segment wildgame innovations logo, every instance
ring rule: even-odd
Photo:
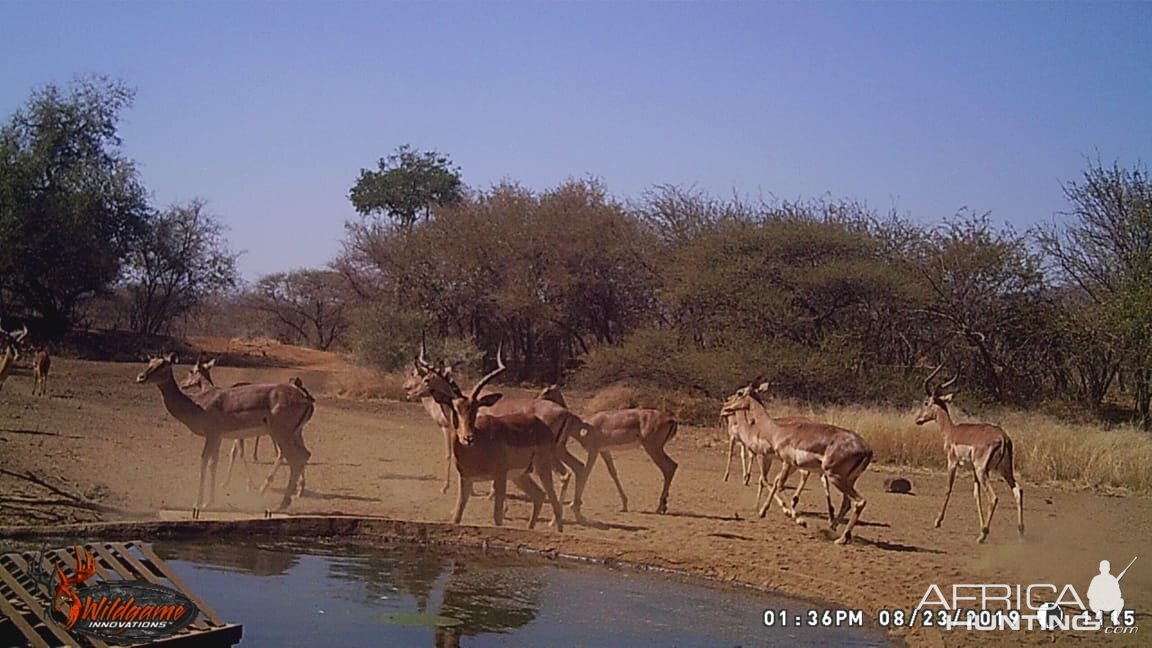
[[[982,631],[1005,630],[1118,634],[1136,634],[1139,629],[1135,622],[1135,610],[1126,607],[1120,582],[1137,561],[1134,556],[1124,569],[1113,575],[1112,563],[1105,559],[1098,562],[1098,571],[1082,594],[1073,584],[1034,583],[1030,584],[955,584],[943,587],[933,584],[929,586],[913,612],[909,615],[907,624]]]
[[[76,564],[70,575],[57,566],[48,584],[53,593],[50,615],[54,621],[63,626],[70,632],[83,634],[112,643],[134,643],[174,635],[194,621],[199,612],[195,604],[179,591],[161,585],[139,580],[107,580],[92,584],[85,583],[98,572],[95,557],[82,547],[75,547]]]

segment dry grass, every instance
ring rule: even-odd
[[[1107,489],[1119,488],[1139,492],[1152,492],[1152,437],[1131,426],[1106,429],[1098,425],[1065,422],[1044,414],[1014,411],[980,417],[965,417],[961,420],[980,420],[1001,425],[1013,440],[1016,471],[1022,479],[1035,483],[1060,483],[1083,487]],[[911,409],[868,407],[844,407],[810,408],[787,403],[777,403],[772,411],[781,415],[802,415],[857,431],[873,447],[877,461],[884,464],[942,469],[946,466],[942,435],[935,423],[918,426],[914,424],[915,412]]]
[[[954,414],[957,421],[982,421],[1001,425],[1013,440],[1016,471],[1021,479],[1034,483],[1056,483],[1096,489],[1124,489],[1135,492],[1152,493],[1152,436],[1130,425],[1106,429],[1100,424],[1069,422],[1043,413],[1014,411],[971,416],[959,411]],[[872,406],[814,406],[793,401],[778,400],[768,404],[773,416],[803,416],[856,431],[872,445],[877,463],[942,470],[946,465],[942,434],[935,423],[915,426],[916,409]],[[720,405],[717,400],[672,392],[663,392],[620,383],[597,391],[579,406],[580,411],[588,412],[629,407],[652,407],[664,409],[683,422],[714,427]],[[727,442],[726,433],[716,427],[716,441]]]

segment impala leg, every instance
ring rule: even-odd
[[[237,454],[243,452],[243,440],[234,440],[229,456],[229,460],[225,480],[225,488],[230,485],[234,464]]]
[[[210,454],[208,458],[209,478],[209,483],[208,498],[206,506],[212,506],[215,498],[215,492],[217,481],[217,470],[219,455],[219,451],[221,440],[217,438],[205,445],[211,445]]]
[[[765,517],[766,513],[778,491],[782,488],[784,483],[791,471],[790,465],[786,462],[782,462],[781,470],[772,484],[767,497],[761,507],[759,513],[760,518]]]
[[[749,485],[753,464],[756,458],[754,454],[741,443],[739,445],[741,457],[741,462],[743,473],[743,482],[745,486]]]
[[[254,439],[253,446],[252,463],[258,463],[258,451],[261,437],[258,436]]]
[[[541,509],[543,504],[544,497],[544,493],[528,473],[518,473],[512,480],[517,487],[528,496],[532,503],[532,511],[529,518],[528,527],[530,529],[534,528]]]
[[[493,502],[493,518],[495,526],[502,526],[504,514],[504,508],[507,484],[507,472],[504,470],[495,472],[492,485],[495,496]]]
[[[260,494],[264,494],[268,489],[280,467],[288,462],[285,457],[285,450],[281,443],[276,441],[273,437],[274,445],[276,446],[277,454],[273,462],[273,466],[260,490]]]
[[[842,545],[852,542],[852,532],[859,520],[860,514],[865,507],[867,502],[854,488],[854,483],[846,482],[833,476],[833,484],[843,493],[845,497],[851,500],[852,508],[852,513],[842,534],[834,543]]]
[[[834,531],[837,525],[838,517],[832,503],[828,473],[821,474],[821,480],[826,497],[827,508],[829,517],[829,529]],[[842,507],[848,502],[846,497],[842,503]]]
[[[193,511],[193,518],[199,517],[199,511],[205,507],[204,496],[205,484],[207,476],[207,468],[212,454],[218,449],[219,443],[218,439],[214,441],[212,438],[206,438],[201,455],[200,470],[197,499]],[[209,503],[211,503],[211,492],[210,495]],[[214,489],[214,482],[212,486]]]
[[[621,502],[621,512],[628,512],[628,500],[617,473],[612,456],[608,451],[601,451],[600,455],[603,459],[606,467],[617,489]]]
[[[1016,504],[1018,519],[1018,531],[1021,536],[1024,532],[1023,505],[1023,493],[1022,489],[1016,482],[1011,465],[1001,468],[1002,475],[1010,487],[1012,491]]]
[[[579,460],[568,450],[566,442],[556,444],[557,457],[563,465],[567,467],[575,478],[574,493],[571,507],[578,522],[584,520],[581,510],[583,493],[589,473],[589,467]],[[566,485],[566,481],[562,486],[562,496]]]
[[[990,502],[989,510],[987,518],[984,522],[981,532],[982,537],[986,538],[990,529],[992,519],[997,507],[998,501],[998,497],[995,492],[990,478],[987,473],[981,473],[980,485],[988,494]]]
[[[645,450],[653,461],[661,471],[664,479],[662,490],[656,512],[662,514],[667,512],[667,503],[669,492],[671,482],[679,465],[666,453],[662,447],[650,446],[644,446]]]
[[[472,484],[471,480],[465,478],[461,475],[458,480],[458,495],[456,505],[453,513],[452,520],[453,524],[459,524],[461,520],[463,512],[472,491]]]
[[[760,465],[760,472],[758,482],[758,486],[754,508],[758,511],[765,486],[769,485],[770,481],[768,477],[772,461],[771,456],[767,455],[755,455],[751,458],[754,460],[758,458]]]
[[[440,493],[446,494],[450,486],[453,458],[453,440],[454,432],[452,428],[443,426],[442,430],[445,437],[446,449],[445,472],[445,481]]]
[[[545,462],[534,462],[534,467],[537,475],[543,487],[544,493],[553,511],[553,518],[549,525],[554,525],[557,531],[563,531],[563,510],[561,502],[556,493],[553,480],[553,472],[552,467],[543,465]]]
[[[958,464],[950,460],[949,463],[948,484],[943,504],[940,512],[935,522],[934,527],[939,528],[943,521],[950,497],[952,493]]]
[[[973,492],[979,518],[980,522],[980,533],[977,539],[977,543],[983,543],[987,536],[988,530],[984,517],[982,499],[981,493],[982,485],[978,474],[974,474]]]
[[[725,470],[723,477],[723,481],[727,482],[730,475],[730,467],[734,451],[738,440],[734,437],[730,437],[730,441],[729,445]],[[741,462],[742,470],[744,467],[744,455],[741,451]]]
[[[582,474],[577,475],[576,483],[571,507],[578,520],[583,520],[581,510],[583,499],[583,495],[592,471],[600,455],[599,451],[594,448],[589,450],[586,462],[584,464]]]
[[[810,476],[810,471],[802,470],[801,473],[801,480],[793,495],[791,502],[791,506],[794,511],[797,507],[800,496],[803,491]],[[825,490],[827,493],[828,488],[826,483],[825,486]]]

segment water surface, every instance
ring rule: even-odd
[[[792,614],[825,607],[777,596],[670,576],[511,555],[482,555],[478,553],[439,553],[433,548],[395,544],[380,548],[326,546],[321,544],[238,546],[231,540],[211,544],[158,542],[156,550],[227,622],[244,624],[244,646],[580,646],[641,648],[649,646],[887,646],[887,638],[877,630],[764,627],[764,611],[786,609]]]

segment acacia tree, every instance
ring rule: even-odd
[[[146,334],[167,333],[173,321],[178,317],[187,314],[211,296],[236,286],[238,281],[236,266],[237,255],[228,249],[221,223],[204,209],[204,203],[198,199],[184,205],[173,205],[152,220],[130,256],[126,285],[131,298],[130,321],[133,330]]]
[[[1053,268],[1058,278],[1086,295],[1099,307],[1095,335],[1098,344],[1117,349],[1123,358],[1119,361],[1134,377],[1137,409],[1144,429],[1152,429],[1152,290],[1152,200],[1152,179],[1141,165],[1126,169],[1115,163],[1109,168],[1097,161],[1089,164],[1081,179],[1062,186],[1072,209],[1063,215],[1069,220],[1065,225],[1052,224],[1038,229],[1036,235],[1043,249],[1053,261]]]
[[[39,313],[49,334],[60,334],[69,327],[79,302],[104,290],[119,277],[124,260],[145,228],[149,215],[145,189],[140,182],[134,163],[121,153],[117,126],[121,111],[132,105],[133,91],[124,85],[101,77],[80,79],[66,89],[50,84],[34,91],[25,106],[15,112],[0,130],[0,286],[22,309]]]
[[[420,220],[428,221],[434,207],[459,203],[463,198],[463,187],[459,170],[448,157],[434,151],[418,152],[408,145],[402,145],[395,153],[379,160],[377,170],[361,169],[359,177],[349,192],[349,198],[358,212],[364,216],[381,216],[402,230],[410,230]]]

